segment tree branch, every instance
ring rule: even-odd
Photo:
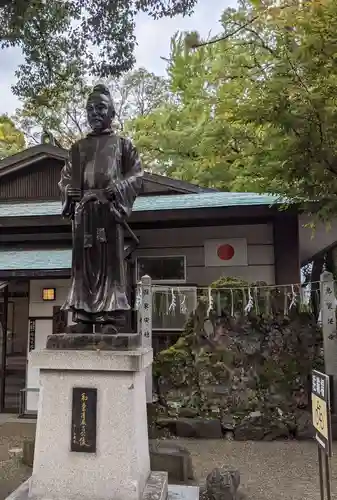
[[[69,110],[66,110],[66,114],[70,120],[74,123],[75,126],[78,130],[81,135],[83,134],[83,131],[80,125],[75,117],[73,116],[72,115]]]
[[[242,25],[240,25],[237,29],[232,31],[232,32],[225,35],[221,37],[216,38],[212,40],[204,42],[201,42],[197,44],[192,45],[191,48],[197,48],[217,43],[228,39],[235,35],[257,20],[260,17],[261,13],[252,18]]]

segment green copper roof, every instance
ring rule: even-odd
[[[271,205],[275,203],[280,203],[279,197],[272,195],[262,195],[254,193],[213,192],[211,193],[201,193],[193,194],[154,196],[139,197],[135,203],[134,211],[158,211],[184,209],[211,208],[241,206],[264,205]],[[15,203],[0,203],[0,217],[18,217],[31,216],[58,215],[61,211],[61,202],[37,202],[21,203],[17,202]]]
[[[9,271],[22,270],[54,270],[71,269],[71,249],[26,250],[26,249],[11,250],[1,249],[0,252],[0,269]]]
[[[12,249],[0,249],[0,270],[14,271],[19,270],[56,270],[71,269],[72,253],[72,249],[54,249],[32,250],[28,250],[24,248]],[[126,244],[125,249],[129,246]]]

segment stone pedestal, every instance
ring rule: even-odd
[[[79,498],[91,500],[139,500],[146,492],[146,485],[151,480],[147,425],[145,381],[146,368],[152,364],[152,348],[140,348],[132,351],[68,350],[44,350],[31,353],[32,363],[40,369],[40,393],[33,472],[29,486],[29,497],[38,500],[78,500]],[[75,387],[97,389],[97,420],[96,453],[75,452],[71,451],[72,419],[72,394]],[[168,487],[163,484],[168,480],[164,478],[162,488]]]

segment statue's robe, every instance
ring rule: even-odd
[[[126,218],[130,216],[135,199],[141,187],[143,171],[137,151],[129,140],[122,138],[108,130],[99,135],[91,134],[74,144],[71,148],[69,158],[62,171],[59,186],[61,190],[64,212],[73,219],[73,242],[71,287],[62,309],[74,311],[74,320],[92,323],[109,323],[114,321],[116,314],[130,309],[127,297],[125,265],[124,258],[124,227],[116,221],[115,208]],[[78,187],[82,190],[81,201],[77,203],[69,202],[67,195],[67,186]],[[117,191],[112,201],[104,191],[109,185],[116,185]]]

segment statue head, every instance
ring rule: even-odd
[[[115,115],[115,110],[109,89],[103,84],[97,84],[93,89],[88,98],[86,109],[87,109],[87,115],[89,124],[91,128],[94,132],[98,132],[102,131],[111,127],[111,123]]]

